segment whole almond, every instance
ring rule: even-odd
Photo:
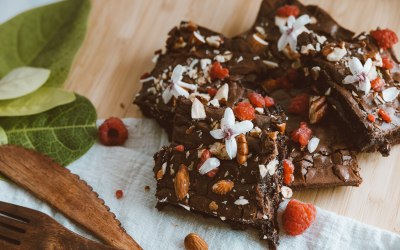
[[[207,244],[201,237],[194,233],[190,233],[185,237],[184,242],[185,248],[188,250],[208,250],[208,246]]]
[[[228,193],[233,189],[234,185],[234,183],[232,181],[228,180],[220,180],[212,186],[212,191],[217,194],[222,195],[224,195]]]
[[[185,198],[188,193],[189,189],[190,182],[189,181],[189,175],[187,167],[183,164],[182,164],[179,169],[175,177],[174,184],[175,192],[178,200],[181,200]]]

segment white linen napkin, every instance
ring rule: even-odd
[[[129,131],[129,138],[124,147],[106,147],[97,143],[82,157],[68,167],[73,173],[77,174],[95,190],[116,215],[129,234],[145,249],[184,249],[183,242],[185,236],[192,232],[197,233],[207,241],[210,249],[266,249],[265,242],[258,240],[258,232],[252,228],[245,231],[232,231],[229,226],[217,219],[212,219],[190,213],[183,209],[179,209],[167,206],[163,211],[159,211],[155,208],[156,200],[154,196],[156,184],[152,173],[153,163],[152,155],[163,145],[168,144],[167,136],[152,119],[124,119]],[[316,220],[310,228],[300,236],[294,237],[286,235],[281,231],[281,243],[278,249],[399,249],[400,243],[399,235],[360,223],[354,220],[318,208],[318,212]],[[68,228],[82,235],[92,238],[89,234],[61,214],[12,183],[0,181],[0,200],[32,208],[46,213]],[[121,189],[124,193],[123,199],[116,199],[115,191]],[[280,207],[281,213],[287,202]],[[144,186],[149,186],[150,190],[146,191]]]

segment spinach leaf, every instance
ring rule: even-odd
[[[23,146],[43,153],[49,156],[57,162],[65,166],[82,156],[95,143],[97,129],[96,124],[97,115],[95,109],[89,100],[82,96],[76,95],[77,97],[74,102],[52,109],[46,112],[35,115],[18,117],[12,117],[0,118],[0,126],[4,129],[8,143]],[[4,135],[0,134],[0,138],[4,139]]]
[[[51,70],[51,76],[44,86],[62,86],[67,76],[74,57],[82,42],[85,36],[87,19],[90,8],[90,2],[87,0],[68,0],[30,10],[22,13],[0,25],[0,78],[4,76],[13,69],[22,66],[29,66],[45,68]]]

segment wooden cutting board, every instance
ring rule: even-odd
[[[92,0],[93,6],[89,22],[88,36],[75,62],[66,87],[90,98],[97,108],[99,116],[105,118],[110,116],[129,117],[143,117],[137,107],[131,104],[134,97],[140,88],[139,78],[143,73],[152,69],[153,65],[151,59],[155,50],[163,46],[168,31],[182,20],[192,20],[199,24],[223,33],[228,36],[236,35],[248,29],[255,19],[261,0],[255,0],[144,0]],[[364,182],[359,188],[346,187],[295,193],[295,197],[304,201],[312,202],[318,206],[348,217],[395,232],[400,233],[400,185],[398,180],[400,176],[400,146],[395,146],[392,151],[390,157],[384,158],[377,153],[365,155],[363,154],[358,157]],[[357,32],[373,29],[378,26],[391,28],[400,35],[400,19],[398,13],[400,1],[396,0],[379,1],[373,0],[300,0],[306,4],[317,4],[326,10],[344,26]],[[395,49],[400,53],[400,44]]]

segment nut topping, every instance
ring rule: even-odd
[[[175,177],[174,182],[174,186],[176,195],[178,200],[183,200],[186,196],[188,194],[190,182],[189,184],[189,176],[187,167],[183,164],[182,164],[179,169]]]
[[[238,148],[237,158],[237,162],[240,164],[244,164],[247,160],[249,152],[248,147],[246,136],[243,133],[236,137]]]
[[[234,185],[234,184],[232,181],[228,180],[220,180],[212,186],[212,190],[215,194],[224,195],[228,193],[233,189]]]
[[[327,113],[328,107],[325,96],[310,96],[309,109],[309,118],[310,124],[314,124],[320,121],[325,115]]]
[[[208,250],[208,246],[207,244],[201,237],[194,233],[191,233],[187,235],[184,240],[184,243],[186,250]]]

